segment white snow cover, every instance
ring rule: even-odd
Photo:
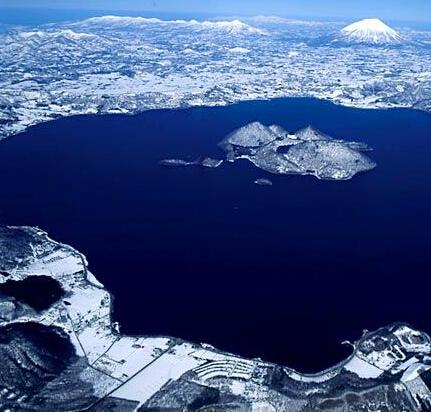
[[[18,34],[19,36],[26,39],[31,38],[43,38],[62,37],[66,38],[70,40],[79,40],[92,39],[98,37],[95,35],[86,33],[76,32],[70,29],[63,29],[65,30],[53,31],[40,31],[42,30],[34,31],[25,31]]]
[[[360,377],[364,379],[373,379],[379,377],[383,372],[382,370],[358,357],[354,355],[351,359],[344,367],[346,370],[356,374]]]
[[[79,24],[87,25],[105,25],[119,27],[130,27],[143,26],[152,24],[169,25],[175,25],[188,26],[193,29],[206,30],[219,30],[224,31],[230,34],[258,34],[263,35],[267,34],[265,30],[259,29],[249,25],[237,19],[226,21],[208,21],[186,20],[163,20],[156,18],[135,17],[119,16],[113,16],[112,15],[90,18]]]
[[[105,16],[86,20],[30,28],[16,27],[0,32],[0,97],[2,108],[0,112],[0,139],[17,134],[32,125],[62,117],[81,114],[136,113],[151,109],[180,108],[194,106],[219,106],[245,100],[308,96],[328,100],[348,106],[370,108],[411,107],[430,112],[431,56],[426,47],[417,46],[430,36],[402,28],[404,47],[365,47],[359,42],[364,50],[359,65],[357,50],[354,46],[340,53],[338,47],[326,47],[323,59],[320,39],[325,43],[342,41],[347,38],[340,35],[339,24],[329,23],[325,26],[283,25],[267,27],[250,18],[239,23],[214,21],[208,23],[182,20],[165,21],[140,17]],[[267,35],[248,34],[250,30],[265,28]]]
[[[260,35],[268,34],[263,30],[259,29],[246,24],[239,20],[234,20],[230,21],[213,21],[195,22],[193,23],[199,25],[204,28],[213,29],[223,30],[231,34],[247,33],[252,34],[262,34]]]
[[[247,54],[251,51],[249,49],[241,47],[233,47],[235,48],[231,48],[227,50],[232,53],[243,54]]]
[[[354,23],[347,26],[341,30],[341,35],[347,40],[351,42],[369,43],[376,44],[380,44],[401,43],[401,37],[397,32],[377,18],[373,18],[371,19],[365,19]]]
[[[176,380],[185,373],[202,364],[204,361],[190,356],[190,344],[177,345],[169,353],[164,353],[128,380],[127,382],[111,394],[114,397],[140,402],[141,405],[157,392],[165,385],[171,381]]]
[[[272,15],[258,15],[247,19],[248,21],[252,21],[256,23],[267,24],[291,25],[297,25],[314,26],[323,25],[326,23],[317,21],[307,20],[301,20]]]

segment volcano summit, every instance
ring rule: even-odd
[[[365,19],[351,24],[343,28],[336,37],[334,41],[354,44],[390,45],[398,44],[402,43],[402,39],[398,32],[387,25],[377,18],[370,19]]]

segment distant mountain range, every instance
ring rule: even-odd
[[[123,28],[134,28],[152,25],[167,25],[172,26],[187,27],[191,29],[202,31],[207,30],[215,30],[231,34],[253,34],[264,35],[268,33],[264,30],[260,29],[247,24],[237,19],[222,21],[208,21],[186,20],[163,20],[156,18],[113,16],[109,15],[105,16],[90,18],[78,24],[80,25],[93,27],[110,28],[114,28],[118,29]]]
[[[165,20],[143,17],[102,16],[89,19],[31,27],[13,26],[0,30],[0,139],[16,134],[35,124],[60,117],[82,114],[137,113],[151,109],[223,105],[238,101],[282,97],[316,97],[355,107],[411,107],[431,112],[431,31],[419,31],[403,27],[397,32],[378,19],[363,20],[344,27],[336,22],[304,22],[271,16],[260,16],[242,21],[233,17],[228,20]]]

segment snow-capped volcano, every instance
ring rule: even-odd
[[[360,43],[380,45],[393,44],[397,44],[401,43],[401,37],[397,32],[377,18],[373,18],[371,19],[365,19],[354,23],[347,26],[340,31],[339,36],[336,40],[343,41],[350,43]]]

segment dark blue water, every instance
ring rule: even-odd
[[[370,111],[345,108],[321,101],[305,99],[285,99],[265,102],[247,102],[228,107],[146,112],[137,116],[85,116],[62,119],[35,127],[0,144],[0,222],[16,225],[37,225],[48,231],[53,238],[73,245],[87,256],[92,270],[115,296],[115,316],[125,333],[166,334],[203,342],[247,356],[256,356],[293,366],[303,371],[315,371],[332,364],[347,355],[348,349],[340,345],[341,340],[359,338],[364,328],[373,329],[395,321],[406,321],[429,332],[430,299],[431,181],[430,161],[431,145],[431,115],[411,110]],[[165,168],[158,165],[160,159],[174,157],[193,159],[200,155],[222,156],[216,145],[229,131],[255,120],[268,124],[277,123],[292,131],[311,124],[334,137],[366,141],[376,149],[370,155],[378,164],[377,169],[346,182],[323,182],[311,177],[266,175],[245,161],[210,170],[195,168]],[[254,185],[253,180],[267,176],[275,182],[271,188]]]

